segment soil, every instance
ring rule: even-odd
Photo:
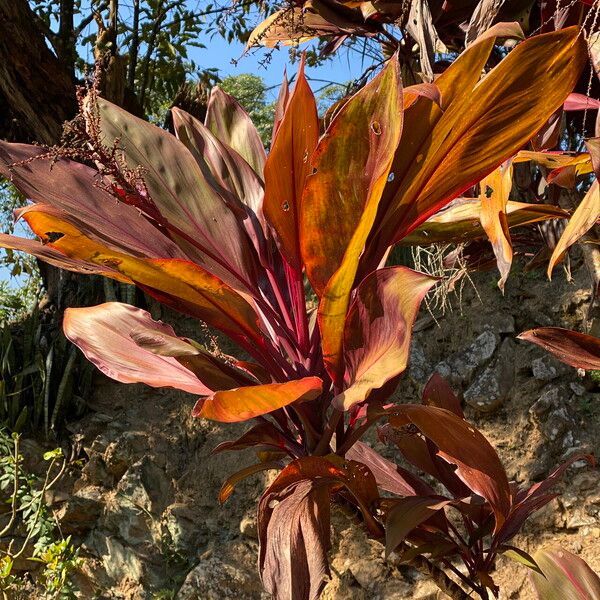
[[[72,534],[87,562],[77,581],[82,598],[204,600],[234,598],[241,600],[265,599],[256,570],[257,556],[255,508],[270,475],[254,476],[239,483],[230,499],[221,507],[216,500],[222,481],[230,474],[252,462],[253,452],[210,454],[217,443],[237,437],[247,426],[222,425],[190,417],[195,398],[179,392],[115,384],[99,375],[87,416],[69,426],[71,441],[85,460],[82,470],[72,473],[53,505],[66,534]],[[461,298],[451,294],[444,316],[437,310],[435,322],[427,310],[422,310],[413,344],[414,362],[398,388],[397,397],[405,402],[417,401],[425,379],[441,362],[449,363],[454,390],[473,400],[465,405],[466,416],[489,438],[506,466],[509,477],[522,485],[537,481],[573,452],[598,452],[600,435],[600,389],[591,378],[550,359],[541,349],[513,340],[517,333],[536,326],[554,325],[580,329],[591,299],[585,271],[581,268],[570,282],[559,272],[551,282],[515,267],[502,296],[496,285],[497,273],[480,273],[464,287]],[[435,587],[413,569],[383,560],[383,546],[367,538],[361,527],[340,512],[334,511],[332,532],[331,577],[323,596],[327,600],[354,599],[385,600],[441,598]],[[595,571],[600,571],[600,482],[597,469],[575,463],[558,487],[563,495],[533,517],[514,544],[531,553],[543,545],[558,544],[584,558]],[[501,558],[494,578],[501,588],[501,599],[534,599],[525,567]],[[496,400],[478,404],[476,390],[467,393],[487,369],[502,380]],[[494,348],[465,355],[465,350],[487,331]],[[200,333],[188,330],[178,333],[199,337]],[[376,446],[389,456],[394,451]]]

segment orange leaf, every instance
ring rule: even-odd
[[[597,180],[595,180],[577,208],[571,217],[551,256],[547,271],[548,277],[551,278],[553,270],[556,264],[567,250],[571,246],[592,228],[600,216],[600,188]]]
[[[407,124],[398,152],[402,157],[399,171],[394,163],[393,193],[386,191],[386,212],[379,227],[371,236],[378,246],[370,259],[375,262],[384,255],[388,247],[401,239],[449,201],[480,180],[517,152],[540,128],[571,92],[587,59],[585,44],[578,28],[573,27],[531,38],[520,44],[473,88],[469,90],[470,78],[464,85],[460,78],[462,66],[467,64],[471,51],[478,51],[490,42],[486,40],[469,48],[436,82],[441,92],[442,102],[446,109],[442,114],[433,103],[426,106],[429,112],[421,110],[415,123],[409,110],[406,115]],[[416,102],[415,109],[424,103]],[[467,69],[469,77],[473,72]]]
[[[398,61],[391,59],[383,71],[344,105],[317,146],[312,162],[316,172],[308,177],[302,205],[301,222],[301,249],[308,277],[317,294],[322,297],[319,309],[319,318],[326,364],[331,372],[338,370],[342,351],[343,326],[360,257],[375,219],[379,201],[402,130],[402,98]]]
[[[501,277],[497,286],[503,291],[506,280],[509,274],[512,261],[513,253],[510,235],[508,231],[508,221],[506,211],[509,196],[512,186],[512,177],[513,171],[511,161],[507,161],[480,182],[481,216],[481,223],[492,245]]]
[[[367,399],[372,390],[381,388],[384,384],[404,371],[408,361],[412,329],[421,301],[436,279],[404,267],[393,267],[378,270],[369,275],[358,287],[355,299],[349,309],[344,332],[344,359],[349,387],[334,399],[334,406],[339,410],[347,410]]]
[[[424,246],[437,243],[462,242],[473,239],[485,237],[485,232],[480,224],[482,203],[480,199],[470,198],[455,199],[452,204],[437,213],[400,241],[400,246],[417,245]],[[509,228],[521,226],[541,221],[569,217],[568,211],[556,206],[545,204],[532,204],[508,201],[506,205],[506,215]]]
[[[173,307],[203,320],[235,337],[243,336],[257,341],[262,337],[258,327],[257,315],[246,300],[223,282],[194,263],[179,259],[148,259],[129,255],[124,248],[116,248],[107,241],[100,241],[85,233],[82,226],[67,215],[43,205],[33,205],[23,214],[31,229],[50,247],[63,253],[73,259],[78,259],[93,265],[107,266],[115,271],[104,272],[106,276],[130,283],[136,283],[152,294],[158,295]]]
[[[294,380],[283,383],[276,383],[252,386],[218,392],[209,397],[200,399],[193,410],[193,416],[224,422],[235,422],[244,421],[273,411],[293,403],[314,400],[322,393],[322,380],[317,377],[306,377],[298,380]]]
[[[283,254],[296,270],[302,270],[299,241],[299,216],[301,200],[306,178],[312,171],[310,159],[317,144],[319,133],[318,115],[315,100],[304,74],[305,57],[303,55],[294,89],[288,102],[281,122],[278,127],[273,144],[265,165],[265,194],[263,208],[265,216],[276,232]]]

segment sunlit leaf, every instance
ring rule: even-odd
[[[88,166],[66,159],[39,158],[46,153],[43,148],[22,144],[11,144],[0,140],[0,174],[10,180],[29,200],[53,207],[75,217],[96,233],[98,237],[138,254],[152,258],[185,258],[186,256],[176,244],[145,219],[136,208],[117,201],[107,190],[110,186],[109,182]]]
[[[176,136],[190,150],[206,177],[213,177],[217,186],[221,186],[234,195],[234,197],[225,196],[225,201],[233,203],[238,199],[250,207],[256,214],[260,213],[263,195],[263,185],[257,174],[240,154],[217,139],[207,127],[192,116],[174,106],[171,110]]]
[[[314,400],[322,393],[322,380],[317,377],[306,377],[301,379],[280,383],[258,385],[218,392],[205,398],[199,400],[193,410],[193,416],[223,422],[235,422],[244,421],[273,411],[293,403]]]
[[[301,249],[308,277],[317,294],[322,297],[319,309],[319,321],[323,342],[324,358],[330,372],[339,375],[343,336],[343,326],[358,265],[367,238],[373,224],[382,190],[386,182],[391,161],[399,140],[402,127],[401,88],[398,62],[393,58],[380,74],[348,101],[338,113],[318,145],[311,162],[316,172],[308,178],[302,203],[301,226]]]
[[[513,167],[511,162],[507,161],[480,182],[481,214],[480,218],[482,226],[486,233],[492,245],[499,271],[501,276],[497,286],[503,291],[509,274],[513,255],[512,245],[508,228],[508,221],[506,211],[509,196],[512,186]]]
[[[319,129],[317,110],[315,100],[304,74],[304,56],[298,71],[295,86],[287,104],[283,117],[280,123],[270,152],[265,165],[265,182],[264,215],[276,232],[281,249],[290,264],[297,270],[302,270],[299,234],[299,216],[301,209],[301,201],[306,178],[312,171],[310,160],[318,141]]]
[[[220,503],[223,504],[232,494],[236,485],[241,481],[254,474],[268,470],[278,469],[282,467],[280,461],[269,461],[269,462],[254,464],[238,471],[227,478],[221,487],[218,498]]]
[[[449,201],[480,180],[517,152],[564,101],[573,88],[587,59],[585,44],[578,28],[568,28],[560,31],[533,37],[521,43],[496,67],[471,89],[468,81],[463,84],[460,75],[472,52],[480,52],[488,40],[470,47],[437,81],[446,110],[443,114],[432,104],[420,109],[417,102],[413,109],[420,119],[412,127],[406,127],[392,170],[395,174],[394,181],[385,193],[386,212],[379,227],[370,235],[377,247],[371,254],[373,262],[384,255],[388,246],[400,240]],[[412,114],[407,110],[406,121],[412,125]],[[446,79],[457,83],[445,86]]]
[[[266,154],[259,133],[248,115],[236,100],[217,86],[211,90],[206,116],[205,124],[215,137],[232,148],[241,155],[260,177],[263,176]]]
[[[346,366],[345,382],[348,387],[333,400],[334,406],[340,410],[348,410],[357,404],[366,400],[372,390],[380,388],[388,381],[404,371],[408,361],[412,329],[421,301],[429,289],[436,283],[436,279],[404,267],[391,267],[374,271],[360,285],[349,309],[344,332],[344,362]]]
[[[154,321],[146,311],[121,303],[111,302],[88,308],[70,308],[65,311],[63,326],[65,336],[82,350],[88,359],[110,378],[126,383],[142,382],[154,387],[172,387],[196,394],[209,394],[213,392],[190,371],[184,367],[173,357],[157,355],[137,345],[131,334],[141,328],[170,336],[176,337],[172,328],[161,322]]]
[[[161,356],[173,357],[181,364],[193,373],[213,391],[226,390],[245,385],[253,385],[257,382],[243,371],[236,369],[223,360],[211,354],[199,345],[183,338],[175,337],[169,333],[150,328],[140,327],[131,332],[130,336],[140,348]]]
[[[579,204],[571,217],[554,250],[550,259],[547,271],[548,277],[551,278],[554,267],[568,249],[592,228],[600,217],[600,187],[597,179],[595,180],[586,194]]]
[[[555,546],[539,550],[535,553],[534,557],[544,575],[531,572],[530,576],[540,600],[600,600],[600,578],[589,566],[584,560],[558,546]]]
[[[177,259],[144,259],[124,253],[125,248],[120,251],[113,250],[99,241],[88,237],[73,224],[74,218],[39,205],[28,208],[22,213],[32,230],[49,246],[74,259],[82,260],[94,265],[106,266],[117,271],[117,279],[142,285],[145,290],[177,309],[202,319],[235,337],[239,336],[258,339],[260,335],[256,315],[250,305],[238,294],[217,278],[191,262]],[[106,272],[106,276],[112,276],[112,272]]]
[[[100,125],[107,144],[111,144],[118,139],[130,168],[142,167],[144,182],[165,226],[177,236],[178,244],[185,249],[187,256],[235,289],[245,291],[252,286],[256,278],[255,251],[241,222],[241,216],[228,209],[226,201],[206,178],[192,154],[175,136],[133,115],[103,99],[98,99],[98,108],[101,119]],[[229,243],[223,244],[225,238]]]
[[[502,555],[529,568],[530,569],[542,575],[543,574],[534,558],[526,552],[518,548],[511,546],[501,546],[500,549]]]
[[[407,236],[401,240],[400,245],[427,245],[441,243],[461,242],[486,237],[485,231],[481,225],[481,211],[482,203],[481,199],[469,198],[460,198],[433,216]],[[506,220],[509,228],[522,226],[541,221],[560,218],[569,218],[569,212],[559,207],[547,204],[532,204],[508,201],[506,205]]]

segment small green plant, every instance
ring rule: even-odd
[[[43,459],[48,463],[43,478],[24,469],[24,458],[20,450],[20,435],[16,433],[9,434],[6,430],[0,430],[0,502],[7,507],[0,518],[1,525],[0,534],[0,589],[3,600],[13,599],[32,586],[50,600],[69,600],[75,597],[70,575],[81,567],[82,561],[79,557],[79,550],[74,548],[70,537],[64,538],[60,535],[58,524],[45,503],[45,495],[62,477],[68,463],[61,449],[57,448],[44,454]],[[43,566],[35,581],[30,574],[18,575],[13,571],[16,560],[24,557]]]

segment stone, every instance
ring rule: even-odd
[[[480,334],[470,346],[438,364],[435,369],[439,374],[453,384],[466,384],[470,383],[476,371],[486,365],[493,355],[498,345],[499,337],[492,331],[487,329],[481,334]]]
[[[257,523],[257,519],[255,515],[251,515],[243,518],[240,523],[240,532],[246,537],[253,539],[258,539]]]
[[[107,505],[106,512],[102,522],[102,528],[108,532],[116,535],[120,538],[127,541],[130,546],[137,546],[143,544],[148,541],[152,540],[152,535],[151,528],[153,524],[152,520],[148,514],[138,506],[134,505],[128,498],[121,495],[116,495]]]
[[[478,376],[464,394],[464,401],[479,412],[491,413],[500,408],[508,396],[513,386],[515,377],[514,360],[515,345],[511,339],[505,339],[502,343],[496,359]]]
[[[123,580],[135,583],[139,583],[143,574],[143,566],[142,562],[131,547],[125,545],[114,537],[105,537],[106,549],[106,553],[101,556],[103,565],[106,573],[112,580],[118,581]]]
[[[218,557],[211,555],[197,565],[190,571],[175,598],[179,600],[256,600],[270,597],[262,591],[260,581],[256,575],[239,567],[238,563],[234,564]]]
[[[160,515],[172,500],[172,486],[163,469],[156,466],[150,457],[145,457],[131,466],[123,476],[117,488],[119,492],[126,496],[132,503],[155,515]]]
[[[529,412],[534,418],[539,419],[549,412],[553,408],[557,408],[561,402],[561,389],[555,386],[545,387],[537,401],[532,404],[529,410]]]
[[[433,371],[433,368],[427,359],[422,345],[414,338],[411,346],[408,367],[408,378],[417,385],[424,385],[427,381]]]
[[[197,554],[199,549],[206,545],[210,535],[205,522],[198,517],[186,504],[180,503],[175,503],[168,507],[164,513],[163,520],[175,549],[179,551],[192,555]]]
[[[101,493],[93,488],[88,488],[86,495],[81,494],[71,496],[61,503],[59,508],[54,511],[54,515],[61,524],[61,532],[65,535],[80,535],[85,534],[91,530],[96,524],[103,510],[104,505]]]
[[[501,334],[515,333],[516,330],[514,317],[511,314],[499,312],[497,313],[493,313],[487,316],[487,323],[493,330]]]
[[[566,433],[572,424],[572,421],[569,416],[565,407],[561,405],[561,407],[551,412],[545,420],[541,423],[540,427],[545,437],[551,441],[555,441]]]
[[[570,382],[569,386],[573,393],[577,396],[583,396],[586,392],[586,388],[581,384],[577,382]]]
[[[537,380],[544,381],[551,381],[564,374],[568,371],[565,366],[550,355],[545,355],[532,361],[532,369],[533,375]]]

